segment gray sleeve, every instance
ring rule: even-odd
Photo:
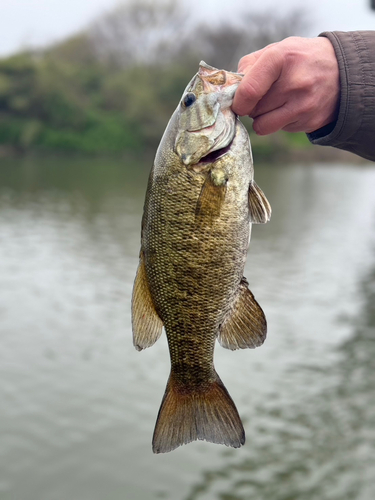
[[[375,161],[375,31],[358,31],[356,32],[325,32],[320,35],[328,38],[333,45],[339,65],[340,81],[340,101],[338,117],[336,121],[314,132],[307,134],[310,141],[314,144],[331,146],[350,151],[365,158]]]

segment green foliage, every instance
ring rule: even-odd
[[[58,54],[64,53],[63,59],[56,58],[52,50],[45,54],[37,56],[26,53],[0,61],[0,144],[11,146],[20,151],[33,150],[81,151],[87,153],[135,151],[155,148],[191,74],[186,68],[175,63],[167,66],[149,65],[137,65],[124,69],[109,69],[104,64],[88,59],[83,66],[74,59],[67,61],[67,52],[58,47]]]
[[[206,62],[230,69],[228,65],[238,51],[241,39],[249,51],[257,42],[249,37],[252,30],[229,26],[223,31],[223,26],[197,27],[187,37],[181,24],[185,17],[174,2],[164,0],[162,7],[147,0],[139,0],[125,6],[99,21],[90,29],[39,53],[24,52],[0,61],[0,145],[22,152],[31,150],[94,153],[111,153],[155,151],[165,127],[179,100],[184,89],[196,70],[200,58],[208,58]],[[304,147],[301,138],[291,141],[255,141],[254,146],[262,156],[272,156],[277,148]],[[166,41],[166,26],[177,35],[172,43]]]
[[[56,59],[50,54],[40,57],[25,53],[0,62],[0,144],[12,146],[21,151],[36,149],[42,150],[79,151],[90,153],[105,152],[119,152],[131,149],[136,150],[142,147],[142,134],[134,114],[130,117],[118,107],[106,107],[103,91],[107,85],[105,70],[96,63],[82,66],[75,61],[69,63],[65,60]]]

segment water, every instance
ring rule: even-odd
[[[129,302],[138,258],[140,223],[147,173],[145,166],[117,161],[43,160],[2,161],[0,176],[0,500],[128,500],[159,499],[182,500],[372,500],[375,495],[375,193],[375,166],[258,166],[256,180],[266,193],[274,209],[271,223],[254,228],[246,272],[252,290],[268,316],[269,334],[265,345],[254,351],[229,352],[217,346],[215,358],[217,369],[237,405],[247,432],[247,444],[238,451],[198,441],[164,456],[151,454],[152,431],[170,367],[165,338],[141,354],[132,347]]]

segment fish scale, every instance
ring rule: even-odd
[[[268,201],[255,182],[249,138],[245,128],[229,107],[242,75],[215,69],[201,62],[199,71],[189,84],[162,138],[149,179],[142,223],[140,262],[133,290],[132,307],[133,339],[138,351],[150,346],[160,337],[164,324],[170,352],[171,371],[156,423],[153,439],[153,451],[157,453],[170,451],[181,445],[197,439],[238,447],[244,443],[245,434],[237,409],[214,368],[213,357],[216,338],[225,348],[234,349],[260,346],[266,337],[266,321],[262,310],[247,286],[243,273],[250,237],[251,223],[266,222],[270,217],[271,211]]]

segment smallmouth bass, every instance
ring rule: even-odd
[[[244,429],[236,407],[214,368],[213,357],[215,340],[228,349],[253,348],[260,346],[265,340],[267,328],[265,316],[248,287],[248,282],[243,276],[252,223],[266,223],[271,217],[271,208],[261,189],[255,183],[250,141],[247,131],[230,107],[242,75],[214,68],[202,62],[197,73],[188,85],[176,110],[170,119],[159,146],[149,179],[142,222],[140,260],[133,289],[132,304],[133,343],[138,351],[152,346],[160,336],[164,325],[170,350],[171,371],[157,419],[153,437],[153,452],[158,453],[167,452],[197,439],[239,448],[245,441]]]

